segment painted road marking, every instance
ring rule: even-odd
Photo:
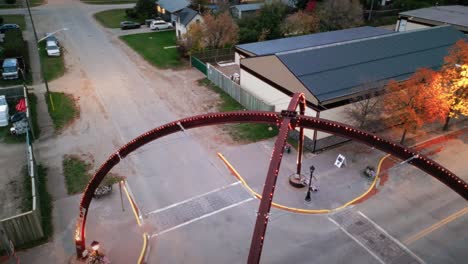
[[[221,212],[226,210],[240,205],[250,201],[254,200],[254,198],[248,198],[244,200],[234,204],[228,206],[218,210],[212,212],[193,219],[191,220],[178,225],[157,233],[151,235],[151,238],[155,237],[176,229],[184,226],[194,222],[205,218],[210,216]]]
[[[433,232],[443,226],[464,215],[468,212],[468,207],[465,207],[465,208],[451,215],[444,219],[425,229],[411,236],[403,241],[406,244],[410,244]]]
[[[353,211],[352,209],[348,209],[329,215],[329,220],[335,224],[347,235],[355,241],[381,263],[423,263],[425,262],[421,259],[400,242],[389,234],[382,228],[362,213]]]
[[[196,196],[181,202],[153,211],[148,214],[147,221],[150,221],[156,230],[150,237],[154,237],[184,226],[199,220],[256,199],[250,195],[238,181],[234,183],[214,190],[201,195]]]
[[[203,194],[195,196],[180,202],[176,203],[173,204],[166,207],[155,210],[148,213],[146,214],[148,215],[155,214],[168,209],[172,208],[191,201],[210,194],[213,193],[217,192],[230,187],[240,184],[240,180],[229,185],[218,188]]]

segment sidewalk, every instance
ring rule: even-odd
[[[312,202],[305,202],[307,187],[299,189],[293,187],[289,184],[288,177],[296,172],[296,163],[297,153],[293,148],[290,154],[284,154],[279,173],[273,202],[289,207],[310,210],[335,209],[363,194],[370,188],[372,181],[363,175],[362,171],[368,166],[378,167],[380,159],[387,154],[362,144],[353,141],[337,147],[332,148],[317,154],[305,153],[302,164],[302,174],[309,180],[309,167],[313,165],[315,169],[314,176],[318,179],[312,182],[320,190],[311,193]],[[221,153],[253,190],[261,195],[271,156],[276,138],[224,150]],[[452,126],[449,131],[435,130],[431,132],[408,135],[408,141],[422,147],[415,148],[422,153],[431,156],[439,151],[431,146],[430,142],[439,142],[447,139],[444,135],[456,133],[467,133],[466,120]],[[347,165],[341,168],[334,166],[338,154],[345,155]],[[387,163],[383,171],[388,169]],[[367,195],[373,195],[375,191]],[[391,161],[392,166],[396,163]]]
[[[113,264],[117,264],[136,263],[142,249],[143,241],[142,232],[138,226],[130,204],[123,191],[124,212],[122,210],[120,196],[118,185],[114,185],[114,190],[110,195],[99,199],[93,199],[89,210],[86,227],[86,243],[88,247],[93,240],[99,241],[101,245],[100,251],[104,252],[109,258]],[[74,236],[76,221],[78,214],[81,194],[63,198],[54,202],[53,219],[54,223],[54,234],[51,241],[40,246],[27,250],[19,252],[21,263],[81,263],[76,260],[76,253],[74,243]]]

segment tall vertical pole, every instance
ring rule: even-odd
[[[316,149],[317,133],[318,130],[316,129],[314,130],[313,139],[313,148],[312,152],[314,152],[315,154]],[[316,118],[319,118],[320,116],[320,111],[317,110],[316,114]]]
[[[295,94],[290,103],[287,111],[282,111],[282,118],[278,136],[276,141],[264,186],[261,200],[251,243],[248,259],[248,264],[259,264],[263,247],[265,234],[269,219],[269,214],[275,190],[276,182],[286,142],[290,128],[292,128],[291,123],[296,120],[297,116],[296,108],[299,100],[305,96],[302,94]]]
[[[298,148],[297,165],[297,174],[300,178],[301,172],[302,161],[303,153],[304,133],[304,128],[302,127],[300,127],[299,134]],[[300,100],[299,104],[300,110],[299,114],[303,116],[304,114],[305,116],[305,108],[306,106],[305,97],[302,97]]]

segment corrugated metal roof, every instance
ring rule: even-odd
[[[244,44],[238,45],[235,47],[257,55],[267,55],[287,51],[324,45],[357,39],[394,33],[394,31],[381,28],[367,27],[361,27],[342,30],[319,33],[300,36],[280,39]]]
[[[190,1],[186,0],[160,0],[155,3],[157,4],[169,12],[172,13],[176,12],[183,9],[184,8],[189,6],[190,5]]]
[[[464,34],[450,26],[441,26],[424,29],[397,33],[357,40],[320,47],[277,54],[278,57],[289,69],[307,88],[313,94],[322,102],[353,94],[365,89],[369,89],[369,85],[392,79],[401,80],[414,73],[416,69],[421,67],[438,68],[443,64],[443,59],[448,53],[448,48],[461,38],[466,38]]]
[[[246,4],[234,5],[230,8],[235,8],[243,12],[248,11],[252,11],[261,9],[261,7],[265,4],[261,3],[255,3],[251,4]]]
[[[425,8],[403,12],[399,14],[410,17],[421,18],[425,19],[454,25],[458,25],[468,27],[468,6],[454,5],[450,6],[440,6]]]
[[[198,13],[198,12],[190,8],[185,8],[179,13],[178,14],[178,15],[180,19],[180,23],[184,25],[185,26],[187,26],[190,22]]]

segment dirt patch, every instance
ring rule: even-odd
[[[130,48],[118,38],[114,36],[111,41],[117,46],[122,49],[135,64],[139,66],[140,72],[151,82],[157,84],[161,79],[170,83],[171,89],[166,89],[159,85],[152,86],[161,99],[165,101],[168,108],[175,113],[180,118],[201,114],[218,111],[217,107],[220,102],[220,97],[217,93],[202,85],[198,85],[198,81],[206,76],[195,69],[188,67],[176,70],[164,70],[158,69],[147,62],[138,54]],[[222,124],[217,126],[212,126],[196,129],[190,132],[195,134],[198,139],[200,139],[204,146],[212,150],[218,149],[220,144],[225,145],[237,145],[242,143],[234,141]]]
[[[23,197],[23,186],[25,175],[26,158],[25,154],[26,146],[23,144],[0,144],[0,167],[2,171],[0,179],[0,219],[2,219],[13,216],[22,212],[21,208]]]

